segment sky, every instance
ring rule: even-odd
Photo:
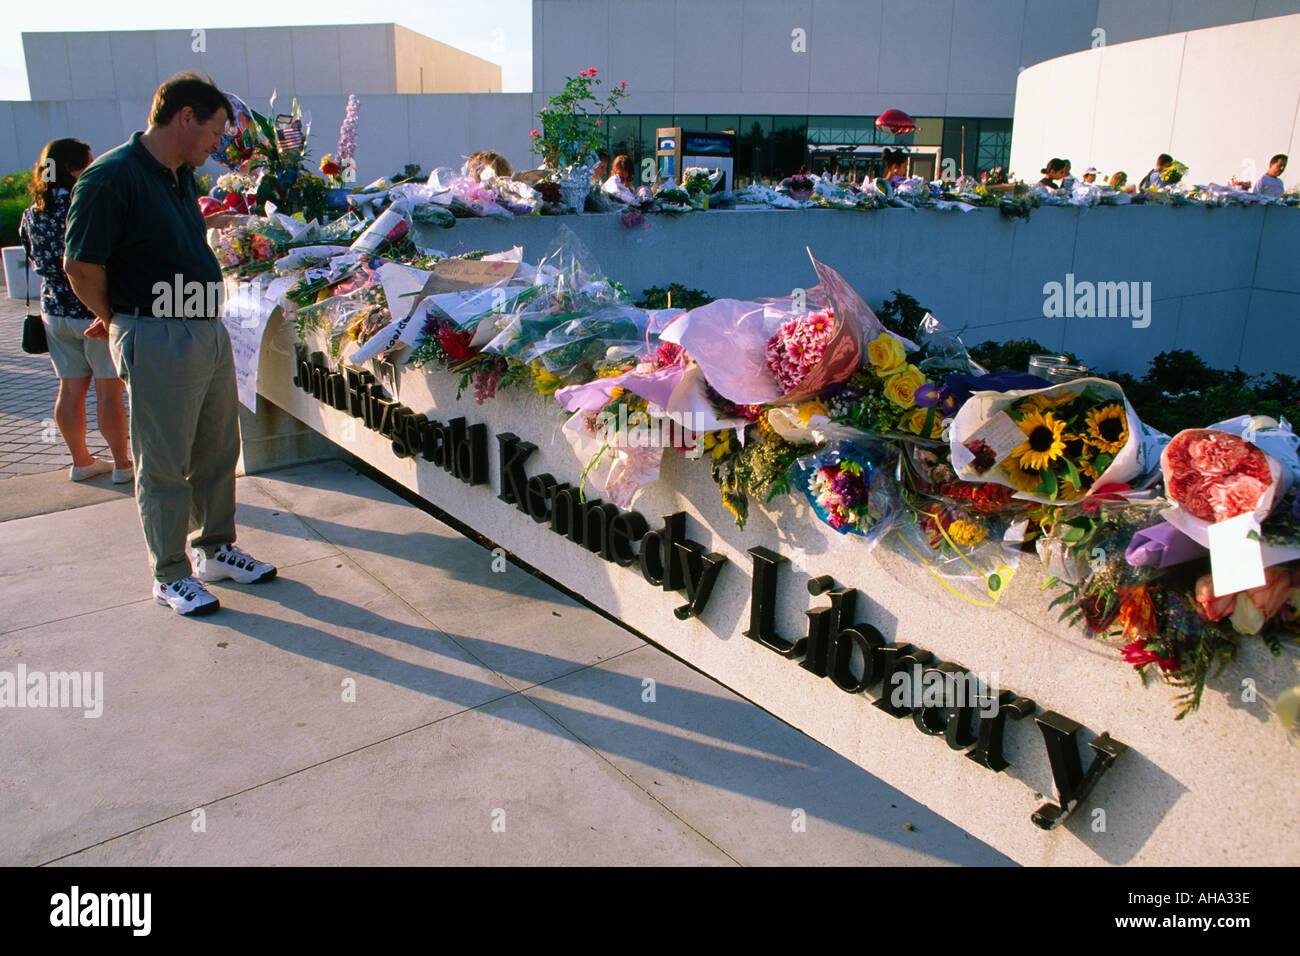
[[[175,2],[156,0],[61,0],[57,4],[13,3],[7,8],[0,31],[0,100],[30,100],[21,39],[22,32],[177,29],[393,22],[502,66],[503,92],[531,92],[531,0],[489,0],[483,4],[461,0],[369,0],[360,4],[352,0],[316,0],[299,4],[206,4],[201,12]]]

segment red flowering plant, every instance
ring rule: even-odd
[[[604,141],[604,117],[610,113],[622,113],[617,103],[627,95],[627,82],[622,82],[612,88],[604,101],[597,97],[595,88],[601,84],[594,66],[566,78],[564,89],[551,97],[538,114],[539,126],[530,132],[532,152],[541,156],[546,166],[557,170],[584,163]]]

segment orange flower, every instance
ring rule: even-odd
[[[1154,607],[1150,597],[1147,584],[1123,589],[1119,592],[1120,606],[1115,621],[1123,626],[1123,638],[1129,641],[1139,638],[1156,636],[1158,628]]]

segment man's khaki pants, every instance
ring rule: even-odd
[[[109,347],[117,372],[126,383],[130,404],[131,446],[135,464],[137,504],[155,578],[165,584],[193,574],[185,545],[191,520],[200,532],[191,544],[209,554],[235,540],[235,469],[240,450],[235,373],[229,336],[220,320],[182,320],[115,314],[110,327]]]

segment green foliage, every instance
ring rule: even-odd
[[[999,343],[991,340],[983,342],[969,350],[971,357],[991,372],[1010,370],[1010,371],[1027,372],[1029,359],[1035,354],[1064,354],[1073,364],[1079,364],[1079,359],[1072,353],[1054,353],[1045,346],[1035,340],[1026,338]]]
[[[567,76],[564,89],[559,93],[551,96],[547,105],[537,114],[538,129],[534,131],[530,148],[533,153],[540,155],[547,167],[557,170],[582,161],[603,143],[606,130],[604,119],[610,113],[621,113],[618,101],[627,96],[625,83],[613,86],[604,101],[598,98],[594,89],[602,83],[596,76],[596,69],[582,70],[577,77]]]
[[[28,194],[28,187],[32,177],[31,169],[10,173],[0,177],[0,200],[5,200],[19,198],[25,198]]]
[[[1290,375],[1251,376],[1239,369],[1225,370],[1213,368],[1193,353],[1184,349],[1157,354],[1143,378],[1113,373],[1110,377],[1119,383],[1145,423],[1170,435],[1186,428],[1201,427],[1244,414],[1287,418],[1293,422],[1300,421],[1300,380]]]
[[[885,327],[895,333],[911,340],[915,341],[919,335],[921,323],[929,310],[911,296],[895,288],[892,299],[886,300],[875,313]]]
[[[672,283],[665,289],[655,286],[644,290],[641,297],[635,304],[638,308],[651,309],[661,309],[668,308],[668,299],[671,292],[672,307],[690,310],[714,301],[714,297],[701,290],[689,289],[678,283]]]
[[[30,169],[6,174],[0,178],[0,246],[15,246],[19,244],[18,235],[18,227],[22,213],[30,203],[27,189],[33,175]]]

